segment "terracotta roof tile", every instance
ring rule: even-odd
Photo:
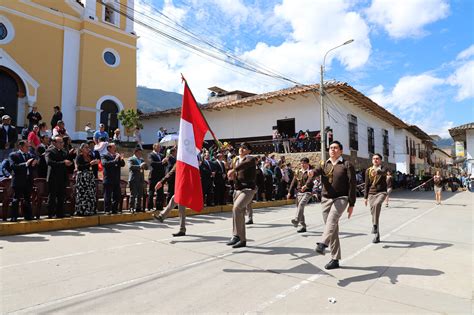
[[[351,103],[356,106],[399,128],[408,128],[408,126],[400,119],[348,84],[344,82],[334,82],[325,84],[325,92],[338,94]],[[270,104],[273,99],[316,92],[317,94],[319,90],[319,84],[313,84],[311,85],[301,85],[266,93],[255,95],[237,100],[233,100],[204,104],[200,106],[202,110],[218,110],[223,108],[227,108],[247,106],[260,103],[266,103]],[[161,116],[176,115],[180,114],[181,108],[177,108],[140,115],[142,119],[148,119]]]

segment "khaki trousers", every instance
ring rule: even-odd
[[[305,207],[311,199],[312,195],[309,191],[304,193],[298,193],[297,196],[296,203],[297,207],[295,219],[302,227],[306,227],[304,212]]]
[[[179,216],[180,220],[180,231],[182,232],[186,232],[185,222],[186,218],[185,207],[181,205],[178,205]],[[173,195],[170,200],[168,204],[164,210],[160,212],[161,215],[165,220],[167,216],[175,207],[176,203],[174,199],[174,195]]]
[[[341,254],[339,238],[338,222],[340,218],[346,209],[348,204],[348,197],[341,197],[333,199],[327,199],[323,197],[321,202],[322,208],[323,219],[325,223],[325,228],[322,237],[322,243],[330,247],[331,255],[332,259],[337,260],[341,259]]]
[[[246,241],[245,218],[245,213],[248,205],[251,203],[257,190],[245,189],[243,190],[238,190],[234,191],[233,200],[233,235],[239,237],[241,241]]]
[[[252,220],[253,218],[253,213],[252,202],[251,202],[247,205],[246,210],[246,215],[248,216],[249,220]]]
[[[381,211],[382,205],[387,195],[387,193],[383,192],[375,194],[369,194],[368,199],[369,204],[371,213],[372,215],[372,221],[373,225],[375,225],[379,226],[379,219]]]

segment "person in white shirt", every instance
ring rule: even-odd
[[[88,139],[86,140],[92,140],[94,135],[95,131],[96,130],[92,129],[91,124],[92,123],[88,122],[85,127],[85,131],[87,134],[86,138]]]

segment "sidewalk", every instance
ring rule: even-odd
[[[82,217],[76,216],[60,219],[44,219],[33,221],[5,222],[0,222],[0,236],[25,234],[61,230],[89,227],[130,222],[152,220],[153,218],[153,212],[148,212],[132,213],[127,211],[123,213],[111,215],[104,214]],[[199,215],[222,212],[232,212],[232,204],[220,206],[206,207],[200,212],[196,212],[188,208],[186,210],[186,216],[190,216]],[[289,200],[278,200],[266,202],[253,202],[252,206],[254,209],[287,205],[296,203],[294,199]],[[178,209],[173,209],[168,217],[178,217]]]

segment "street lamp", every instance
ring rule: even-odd
[[[324,101],[323,97],[324,93],[324,75],[325,61],[326,57],[330,51],[334,50],[342,46],[352,43],[355,40],[351,39],[347,41],[340,45],[330,49],[325,53],[321,67],[320,78],[320,103],[321,107],[320,118],[321,126],[320,130],[321,146],[321,159],[322,161],[326,161],[326,152],[325,137],[324,114]]]

